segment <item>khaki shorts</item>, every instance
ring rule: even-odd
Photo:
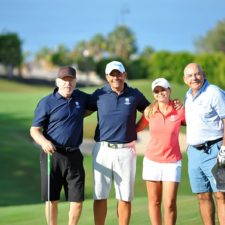
[[[114,184],[116,196],[116,199],[124,201],[132,201],[134,194],[134,185],[136,170],[136,161],[135,142],[132,142],[123,146],[120,144],[115,147],[106,142],[97,142],[94,147],[92,152],[93,160],[93,166],[94,188],[94,200],[108,199],[112,184]]]
[[[150,160],[148,158],[144,157],[143,162],[143,169],[142,176],[143,180],[154,181],[161,181],[176,182],[180,182],[181,174],[181,160],[178,161],[173,163],[161,163]]]

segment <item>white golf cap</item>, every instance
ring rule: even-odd
[[[159,86],[165,88],[165,89],[170,88],[171,88],[171,87],[168,81],[164,78],[158,78],[152,82],[152,91],[154,91],[155,87]]]
[[[108,75],[114,70],[118,70],[119,71],[122,73],[126,72],[125,71],[125,69],[122,63],[118,61],[113,61],[111,62],[106,65],[105,74]]]

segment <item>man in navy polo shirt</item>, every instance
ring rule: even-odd
[[[84,199],[84,188],[85,174],[83,166],[83,157],[79,149],[83,136],[83,119],[89,97],[90,96],[78,90],[74,90],[76,85],[76,70],[71,67],[63,67],[58,70],[58,75],[56,82],[57,87],[52,94],[45,97],[39,102],[35,111],[35,114],[32,126],[30,130],[31,135],[35,142],[41,146],[42,150],[40,154],[41,180],[42,200],[47,203],[48,198],[47,181],[47,153],[51,154],[50,191],[50,216],[51,225],[57,225],[58,201],[60,198],[60,192],[63,186],[64,187],[66,199],[70,201],[69,220],[68,225],[77,225],[80,217],[82,209],[82,203]],[[45,210],[47,220],[48,210],[48,204],[46,204]]]
[[[137,139],[137,135],[135,126],[136,122],[136,116],[137,110],[141,112],[149,105],[149,102],[139,90],[130,87],[124,82],[127,76],[123,64],[117,61],[113,61],[107,64],[105,71],[108,83],[102,88],[97,90],[92,94],[89,106],[89,110],[93,111],[97,111],[98,117],[98,123],[96,128],[95,137],[96,143],[93,150],[93,164],[94,186],[94,217],[96,225],[103,225],[105,222],[107,211],[107,200],[113,183],[115,187],[116,197],[118,201],[118,209],[117,209],[119,224],[127,225],[129,223],[131,212],[131,200],[133,199],[134,191],[134,184],[136,169],[136,163],[135,140]]]

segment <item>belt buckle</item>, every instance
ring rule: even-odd
[[[65,152],[71,152],[71,148],[69,147],[65,147]]]
[[[109,149],[110,148],[117,149],[118,147],[118,145],[117,144],[109,143],[108,144]]]
[[[202,150],[206,153],[208,153],[209,147],[210,147],[207,143],[206,141],[206,143],[198,145],[195,147],[199,150]]]
[[[204,149],[205,148],[205,144],[200,144],[195,147],[199,149]]]

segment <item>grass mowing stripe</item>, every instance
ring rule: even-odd
[[[0,224],[21,225],[36,225],[45,224],[44,211],[44,203],[34,205],[20,206],[0,207],[1,215],[0,220]],[[202,223],[198,210],[198,207],[196,198],[193,194],[193,196],[179,196],[177,204],[178,208],[178,212],[177,225],[198,225]],[[146,225],[150,224],[148,215],[147,200],[147,196],[142,197],[135,197],[135,198],[132,204],[132,212],[130,225]],[[93,202],[92,200],[86,200],[83,206],[83,210],[80,221],[80,224],[84,225],[88,225],[93,224],[93,212],[92,208]],[[107,215],[106,224],[117,225],[116,204],[116,199],[108,199],[108,213]],[[67,218],[69,206],[68,202],[60,202],[59,207],[59,221],[58,225],[63,225],[67,223]]]

